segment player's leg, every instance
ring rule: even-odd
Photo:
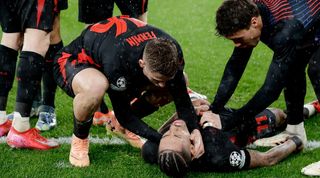
[[[18,50],[20,49],[20,33],[7,33],[3,32],[0,47],[0,102],[0,137],[6,135],[9,131],[12,124],[12,121],[7,118],[6,111],[7,102],[9,93],[13,85],[16,67],[17,58],[18,54]]]
[[[19,26],[17,23],[17,14],[13,13],[14,9],[8,10],[11,5],[10,2],[12,1],[0,1],[0,22],[2,30],[2,35],[0,47],[0,107],[0,137],[5,135],[8,133],[12,123],[11,120],[8,120],[6,114],[6,109],[9,91],[11,90],[14,80],[18,51],[21,46],[21,38]]]
[[[41,12],[42,19],[39,17],[38,4],[34,3],[31,4],[27,3],[21,4],[24,11],[25,12],[20,14],[25,21],[21,22],[24,26],[24,41],[17,69],[17,73],[18,83],[15,109],[16,113],[15,112],[12,126],[8,134],[7,143],[12,147],[38,149],[50,149],[59,146],[58,143],[48,140],[41,136],[36,129],[31,129],[29,119],[33,100],[40,85],[44,62],[44,57],[48,49],[50,40],[48,32],[51,30],[53,21],[51,14],[54,8],[53,2],[48,0],[45,3]],[[37,140],[43,140],[40,142]]]
[[[124,0],[115,0],[115,2],[123,15],[127,15],[131,17],[136,18],[144,22],[147,22],[147,16],[148,4],[148,0],[140,0],[130,1],[130,3]]]
[[[43,87],[42,104],[39,108],[39,116],[37,124],[36,122],[36,127],[38,130],[45,131],[52,129],[56,126],[57,122],[56,120],[55,107],[55,96],[57,85],[53,77],[53,59],[55,55],[63,46],[63,44],[60,33],[60,16],[58,13],[55,17],[55,18],[53,26],[53,30],[50,34],[50,44],[49,48],[45,57],[45,69],[42,77]]]
[[[74,76],[74,78],[72,81],[72,89],[75,95],[73,102],[74,116],[74,127],[72,143],[69,160],[74,166],[81,167],[89,166],[90,163],[88,153],[88,138],[89,132],[92,122],[92,115],[98,108],[108,87],[108,82],[105,76],[99,71],[93,68],[88,68],[83,70],[82,70]]]

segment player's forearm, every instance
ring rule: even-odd
[[[231,57],[226,65],[223,76],[220,83],[216,94],[214,100],[211,105],[210,108],[214,113],[219,113],[224,107],[228,101],[231,97],[235,90],[244,71],[249,59],[253,49],[252,48],[246,49],[235,48]]]

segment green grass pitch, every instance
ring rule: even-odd
[[[212,101],[222,75],[224,67],[233,49],[232,43],[215,35],[215,12],[222,0],[149,0],[148,23],[161,28],[177,39],[181,44],[186,62],[185,70],[188,74],[190,82],[190,87],[196,91],[206,95]],[[140,151],[127,145],[90,144],[90,150],[91,166],[86,168],[75,168],[70,165],[68,159],[70,145],[64,143],[60,148],[48,151],[20,150],[11,149],[4,143],[0,143],[0,177],[97,177],[166,177],[157,166],[144,163],[140,155]],[[275,177],[305,177],[300,174],[301,168],[312,162],[320,160],[320,149],[308,150],[291,156],[277,165],[270,167],[256,169],[234,173],[189,173],[187,177],[260,177],[268,178]],[[227,105],[237,108],[246,103],[260,87],[263,81],[273,53],[261,43],[254,52],[236,91]],[[42,134],[47,137],[68,137],[72,135],[73,126],[72,121],[72,100],[59,89],[56,96],[56,109],[58,121],[58,127],[51,131]],[[70,43],[72,39],[79,35],[84,25],[77,22],[77,0],[69,0],[69,9],[61,12],[61,25],[64,44]],[[157,112],[143,119],[156,129],[175,111],[172,104],[162,108]],[[309,140],[320,140],[319,131],[319,117],[315,116],[305,122],[307,133]],[[103,138],[107,136],[104,128],[91,127],[91,136]],[[12,89],[8,105],[8,112],[13,112],[16,88]],[[306,102],[313,100],[315,96],[309,81],[308,84]],[[279,99],[271,107],[286,108],[282,94]],[[37,119],[31,119],[33,127]],[[117,8],[114,15],[119,15]]]

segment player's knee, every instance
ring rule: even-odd
[[[36,29],[27,29],[24,35],[23,51],[31,51],[39,54],[43,56],[45,56],[50,44],[50,33],[48,33],[44,31]]]
[[[16,50],[16,51],[20,49],[22,44],[21,34],[19,33],[3,33],[2,36],[1,40],[1,44],[9,48]]]

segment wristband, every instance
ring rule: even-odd
[[[205,121],[202,126],[203,129],[207,127],[214,127],[213,123],[206,121]]]
[[[301,145],[303,145],[302,141],[299,137],[295,136],[294,136],[290,138],[295,144],[296,145],[296,149],[299,149],[297,148],[301,147]]]

